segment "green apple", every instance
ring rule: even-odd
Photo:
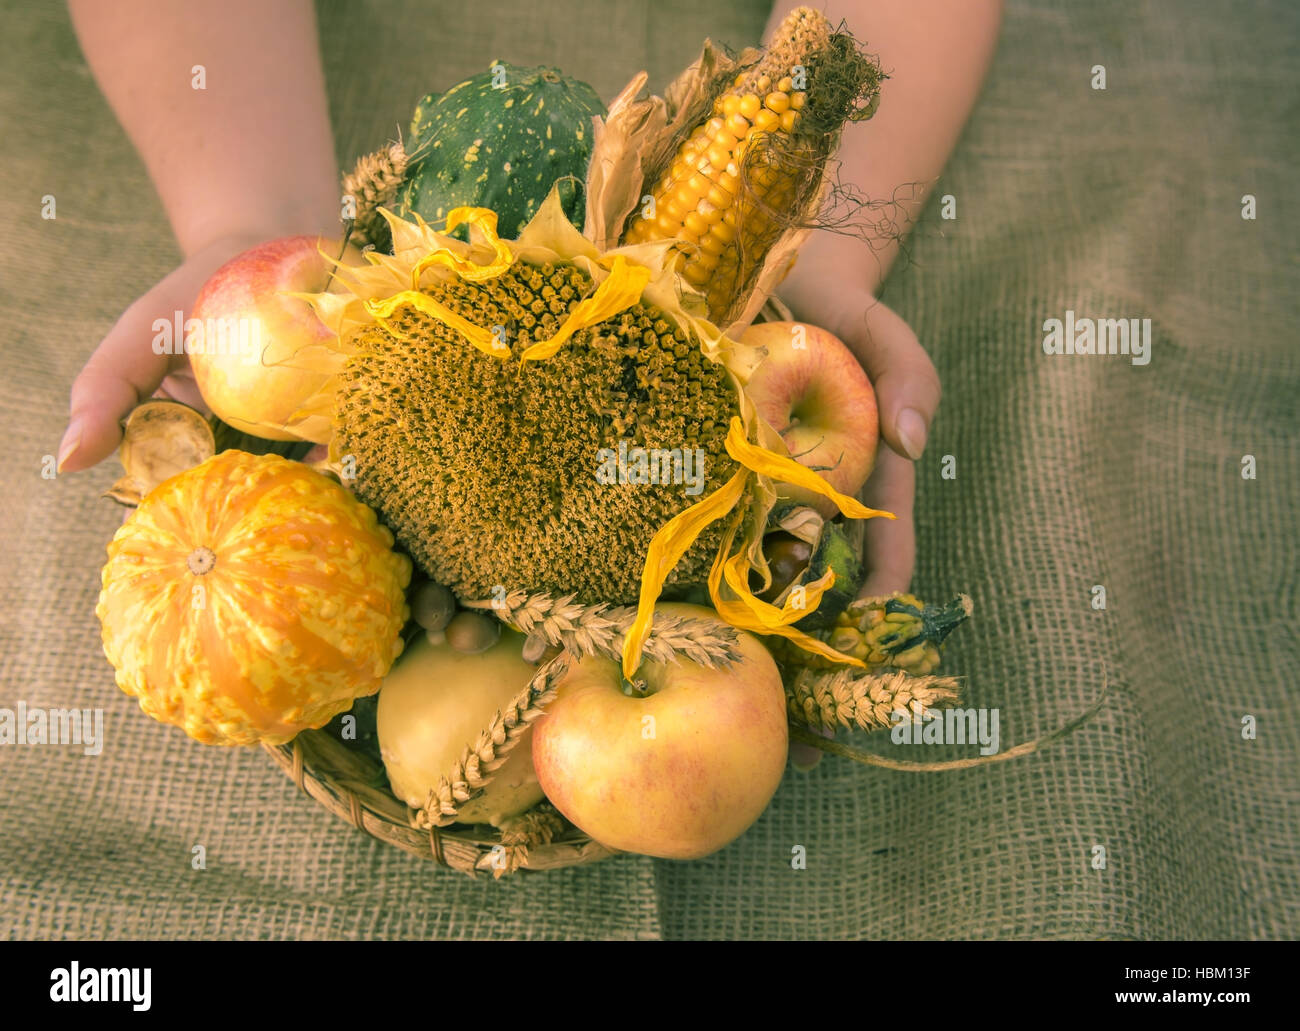
[[[611,848],[665,858],[690,859],[711,854],[740,836],[766,808],[783,776],[788,750],[786,702],[780,674],[770,654],[753,635],[739,633],[740,660],[714,670],[682,658],[667,664],[644,661],[635,678],[645,684],[645,693],[625,693],[620,663],[603,657],[584,657],[557,686],[557,695],[533,729],[533,763],[544,793],[563,815],[590,836]],[[663,604],[655,612],[717,620],[713,609],[683,604]]]

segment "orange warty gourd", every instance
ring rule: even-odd
[[[402,648],[401,630],[408,616],[404,592],[411,576],[411,560],[392,551],[393,537],[370,509],[332,480],[306,466],[272,455],[256,456],[231,449],[164,481],[149,492],[110,542],[98,607],[105,653],[116,670],[116,681],[153,718],[180,726],[197,741],[225,745],[286,742],[303,729],[321,727],[357,698],[374,693]]]

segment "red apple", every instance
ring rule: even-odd
[[[818,473],[840,493],[854,497],[866,481],[874,464],[879,435],[878,414],[873,387],[853,352],[832,333],[807,323],[771,322],[752,326],[740,337],[743,343],[766,348],[768,353],[752,375],[747,388],[760,416],[782,436],[792,458]],[[804,488],[781,484],[778,495],[814,507],[827,519],[837,511],[831,501]]]
[[[741,658],[729,667],[710,669],[682,658],[668,664],[644,661],[635,678],[646,683],[646,695],[624,693],[620,662],[593,656],[579,661],[557,687],[557,696],[533,730],[533,762],[543,792],[562,814],[591,837],[614,849],[665,858],[688,859],[712,854],[742,834],[763,812],[779,785],[787,760],[788,730],[785,695],[780,674],[769,652],[753,635],[739,633]],[[683,604],[663,604],[655,612],[717,620],[713,609]]]
[[[300,348],[320,344],[332,336],[306,301],[290,294],[324,291],[332,266],[319,251],[337,256],[340,242],[308,235],[271,240],[239,255],[218,269],[202,288],[186,325],[187,345],[197,384],[206,403],[218,417],[238,430],[268,439],[329,441],[329,420],[318,416],[304,421],[293,419],[307,401],[327,386],[331,376],[294,367],[291,358]],[[362,252],[350,246],[343,258],[344,264],[363,264]]]

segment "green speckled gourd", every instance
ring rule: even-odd
[[[398,212],[409,218],[415,212],[436,228],[444,225],[448,212],[459,206],[484,206],[498,213],[498,234],[512,240],[533,216],[555,182],[569,176],[576,177],[561,184],[561,198],[570,221],[581,230],[586,200],[578,184],[585,183],[592,146],[592,117],[607,112],[593,88],[550,67],[522,68],[498,62],[488,71],[464,81],[440,95],[430,94],[418,103],[411,124],[409,150],[415,160],[399,195]]]

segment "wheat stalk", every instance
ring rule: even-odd
[[[887,729],[893,725],[892,713],[899,711],[920,716],[933,707],[953,705],[958,701],[960,684],[956,678],[944,676],[913,676],[903,671],[858,673],[845,669],[819,673],[803,669],[786,687],[788,710],[793,720],[814,730],[835,731],[838,727],[867,730]]]
[[[344,193],[353,197],[356,203],[356,214],[352,238],[363,245],[369,243],[386,250],[391,242],[391,234],[387,223],[379,212],[380,207],[392,208],[409,165],[409,158],[400,140],[376,152],[361,157],[352,171],[344,176],[342,182]]]
[[[578,656],[599,655],[616,660],[621,658],[623,639],[635,619],[636,611],[633,607],[611,607],[606,604],[584,605],[574,601],[574,594],[556,599],[545,593],[531,594],[519,589],[499,599],[461,602],[467,608],[493,611],[502,622],[528,636],[534,651],[539,641]],[[720,620],[693,618],[657,613],[643,650],[644,657],[657,662],[672,662],[680,656],[709,668],[725,667],[740,658],[736,630]]]
[[[528,635],[530,643],[540,639],[563,650],[538,668],[532,679],[506,709],[499,711],[478,738],[465,748],[447,775],[431,790],[424,806],[413,813],[412,825],[421,830],[456,823],[460,808],[486,786],[554,696],[555,688],[575,660],[593,654],[618,660],[621,656],[622,641],[636,614],[631,608],[610,609],[605,604],[586,606],[574,602],[572,595],[556,600],[547,595],[517,591],[503,599],[467,602],[466,608],[493,611],[504,623]],[[681,656],[713,669],[740,659],[736,630],[718,620],[687,618],[657,614],[643,652],[651,661],[670,662]]]
[[[480,858],[476,864],[479,869],[492,868],[494,880],[514,872],[526,863],[530,847],[548,844],[564,829],[564,821],[552,806],[542,803],[530,811],[504,821],[500,829],[500,851],[495,847]]]
[[[451,770],[430,792],[424,807],[414,811],[411,822],[416,829],[426,830],[433,826],[442,827],[457,822],[460,808],[482,790],[505,762],[535,721],[544,714],[544,707],[554,698],[555,686],[568,671],[572,657],[564,651],[538,669],[528,684],[504,710],[498,711],[487,727],[472,744],[465,748]]]

